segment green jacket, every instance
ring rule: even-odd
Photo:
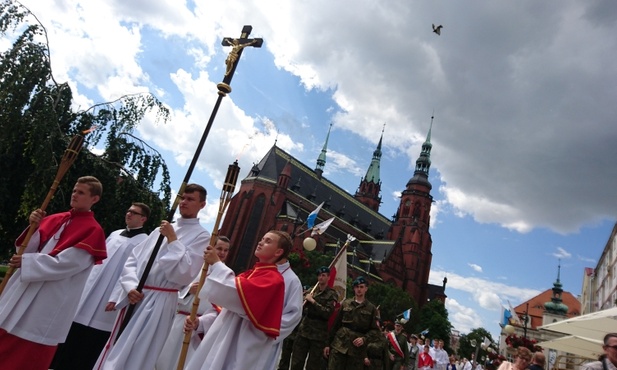
[[[342,303],[333,326],[330,331],[329,340],[329,346],[334,349],[349,356],[358,356],[367,357],[367,338],[372,330],[379,331],[377,323],[377,310],[375,306],[367,300],[361,303],[355,302],[354,298],[349,298]],[[364,344],[359,347],[354,346],[352,342],[359,337],[364,338]]]
[[[303,314],[303,318],[299,326],[298,335],[313,340],[318,340],[325,341],[328,337],[328,321],[334,310],[338,295],[336,291],[330,287],[326,287],[323,291],[316,292],[313,296],[315,302],[313,303],[306,301],[304,305]]]

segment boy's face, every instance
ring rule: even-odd
[[[91,195],[90,188],[89,184],[81,183],[76,183],[73,189],[71,197],[70,205],[74,210],[79,211],[89,211],[94,204],[99,201],[100,197]]]
[[[181,200],[179,204],[179,209],[180,213],[183,218],[196,218],[200,210],[205,207],[207,201],[201,201],[199,192],[195,191],[190,193],[185,192],[181,197]]]
[[[227,258],[230,247],[230,244],[224,241],[219,239],[216,243],[214,247],[215,250],[217,255],[222,262],[225,262],[226,258]]]
[[[260,262],[271,263],[275,263],[283,253],[283,249],[279,249],[279,244],[280,236],[276,234],[272,233],[266,233],[258,244],[254,254]]]

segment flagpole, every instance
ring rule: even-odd
[[[232,50],[226,60],[227,68],[223,81],[217,85],[218,90],[218,97],[214,106],[207,124],[179,190],[172,206],[167,216],[167,221],[171,222],[176,211],[178,205],[198,160],[223,98],[232,91],[230,85],[234,73],[243,50],[247,46],[262,47],[263,39],[247,39],[252,30],[252,26],[244,26],[241,35],[240,39],[234,39],[224,38],[222,42],[223,46],[232,46]],[[136,290],[140,292],[142,291],[165,237],[161,233],[153,249],[137,286]],[[131,304],[126,309],[125,316],[120,326],[115,340],[117,340],[128,324],[132,316],[135,309],[135,304]]]
[[[54,195],[58,188],[60,182],[76,159],[83,146],[84,138],[83,136],[78,134],[74,136],[65,151],[58,167],[56,175],[45,199],[39,209],[44,212],[54,196]],[[24,254],[26,248],[32,236],[39,225],[31,222],[29,225],[26,235],[18,249],[16,255],[20,256]],[[6,272],[3,280],[0,286],[0,293],[1,295],[9,280],[17,268],[11,265]]]
[[[332,262],[329,264],[328,269],[332,268],[336,263],[341,256],[346,250],[348,246],[352,241],[356,240],[356,238],[349,234],[348,233],[347,238],[347,239],[345,243],[337,253],[334,258]],[[320,283],[316,283],[310,291],[309,294],[313,294],[313,293],[317,288],[319,284]],[[305,304],[306,300],[306,298],[303,303],[303,305]]]
[[[224,212],[230,202],[232,196],[235,188],[240,169],[237,160],[229,166],[225,181],[221,193],[219,201],[219,207],[217,217],[214,224],[210,241],[210,245],[213,249],[217,244],[219,224],[222,218]],[[196,292],[195,292],[191,311],[189,316],[192,323],[196,318],[200,302],[199,294],[205,282],[209,265],[204,262],[201,273]],[[190,331],[186,331],[184,335],[180,354],[177,367],[177,370],[182,370],[184,367],[191,338],[193,333]]]

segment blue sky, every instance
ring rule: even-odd
[[[560,258],[563,289],[580,294],[584,266],[594,267],[615,223],[617,166],[616,84],[617,10],[610,0],[583,3],[575,1],[464,2],[429,1],[270,1],[180,2],[171,0],[86,2],[67,0],[49,2],[23,1],[48,28],[54,77],[72,85],[76,107],[83,108],[130,93],[150,91],[171,107],[173,119],[163,126],[149,117],[139,126],[138,135],[161,152],[172,169],[172,185],[178,188],[217,97],[215,84],[222,80],[227,52],[220,44],[222,37],[238,37],[243,24],[253,25],[253,36],[265,39],[262,49],[246,49],[232,83],[233,92],[224,99],[192,180],[203,184],[210,190],[210,202],[200,217],[207,226],[214,222],[221,183],[228,164],[239,157],[242,177],[275,143],[310,166],[315,165],[329,125],[333,123],[324,175],[354,193],[369,164],[384,123],[381,213],[390,218],[398,206],[398,196],[411,176],[433,114],[431,180],[435,202],[432,209],[433,260],[430,281],[437,284],[447,275],[447,306],[453,325],[463,333],[480,326],[497,335],[500,305],[517,304],[553,286]],[[441,37],[432,32],[432,23],[443,25]],[[0,40],[0,49],[8,46],[8,40]]]

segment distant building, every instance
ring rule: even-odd
[[[587,313],[599,311],[613,307],[617,305],[617,223],[616,223],[607,242],[595,268],[586,268],[583,282],[582,299],[584,306],[583,312]]]
[[[238,193],[232,198],[221,228],[221,233],[230,237],[232,247],[227,262],[236,271],[245,270],[254,263],[254,250],[260,238],[269,230],[275,229],[289,232],[294,237],[294,251],[302,251],[302,241],[309,236],[304,223],[308,215],[323,202],[316,224],[334,217],[333,222],[324,234],[316,237],[318,252],[338,251],[349,233],[358,239],[347,249],[348,272],[351,277],[363,275],[374,281],[389,283],[400,287],[411,295],[421,307],[427,300],[436,299],[445,301],[445,278],[442,286],[428,284],[432,255],[432,239],[429,231],[431,206],[433,198],[430,193],[432,186],[428,180],[432,145],[430,141],[431,129],[429,130],[413,174],[402,193],[398,210],[390,219],[379,213],[381,198],[380,166],[383,131],[365,176],[361,180],[355,194],[350,194],[323,176],[327,158],[327,146],[330,135],[329,131],[314,170],[302,163],[275,144],[241,182]]]
[[[583,281],[581,293],[581,313],[582,315],[597,311],[597,301],[596,294],[595,290],[593,286],[595,275],[594,268],[586,267],[584,270]]]
[[[581,315],[581,303],[572,293],[563,290],[560,280],[560,268],[559,266],[557,277],[552,289],[548,289],[536,296],[520,304],[514,308],[515,313],[519,318],[522,324],[517,326],[511,319],[510,324],[502,327],[500,335],[500,353],[507,357],[513,354],[512,349],[507,347],[506,342],[506,337],[512,333],[520,337],[526,336],[529,339],[535,339],[538,343],[544,341],[558,338],[564,335],[537,329],[540,327],[555,322]],[[561,354],[552,350],[544,349],[544,353],[547,359],[548,369],[552,368],[551,364],[548,364],[549,359],[554,358]],[[510,334],[508,330],[514,330]]]

